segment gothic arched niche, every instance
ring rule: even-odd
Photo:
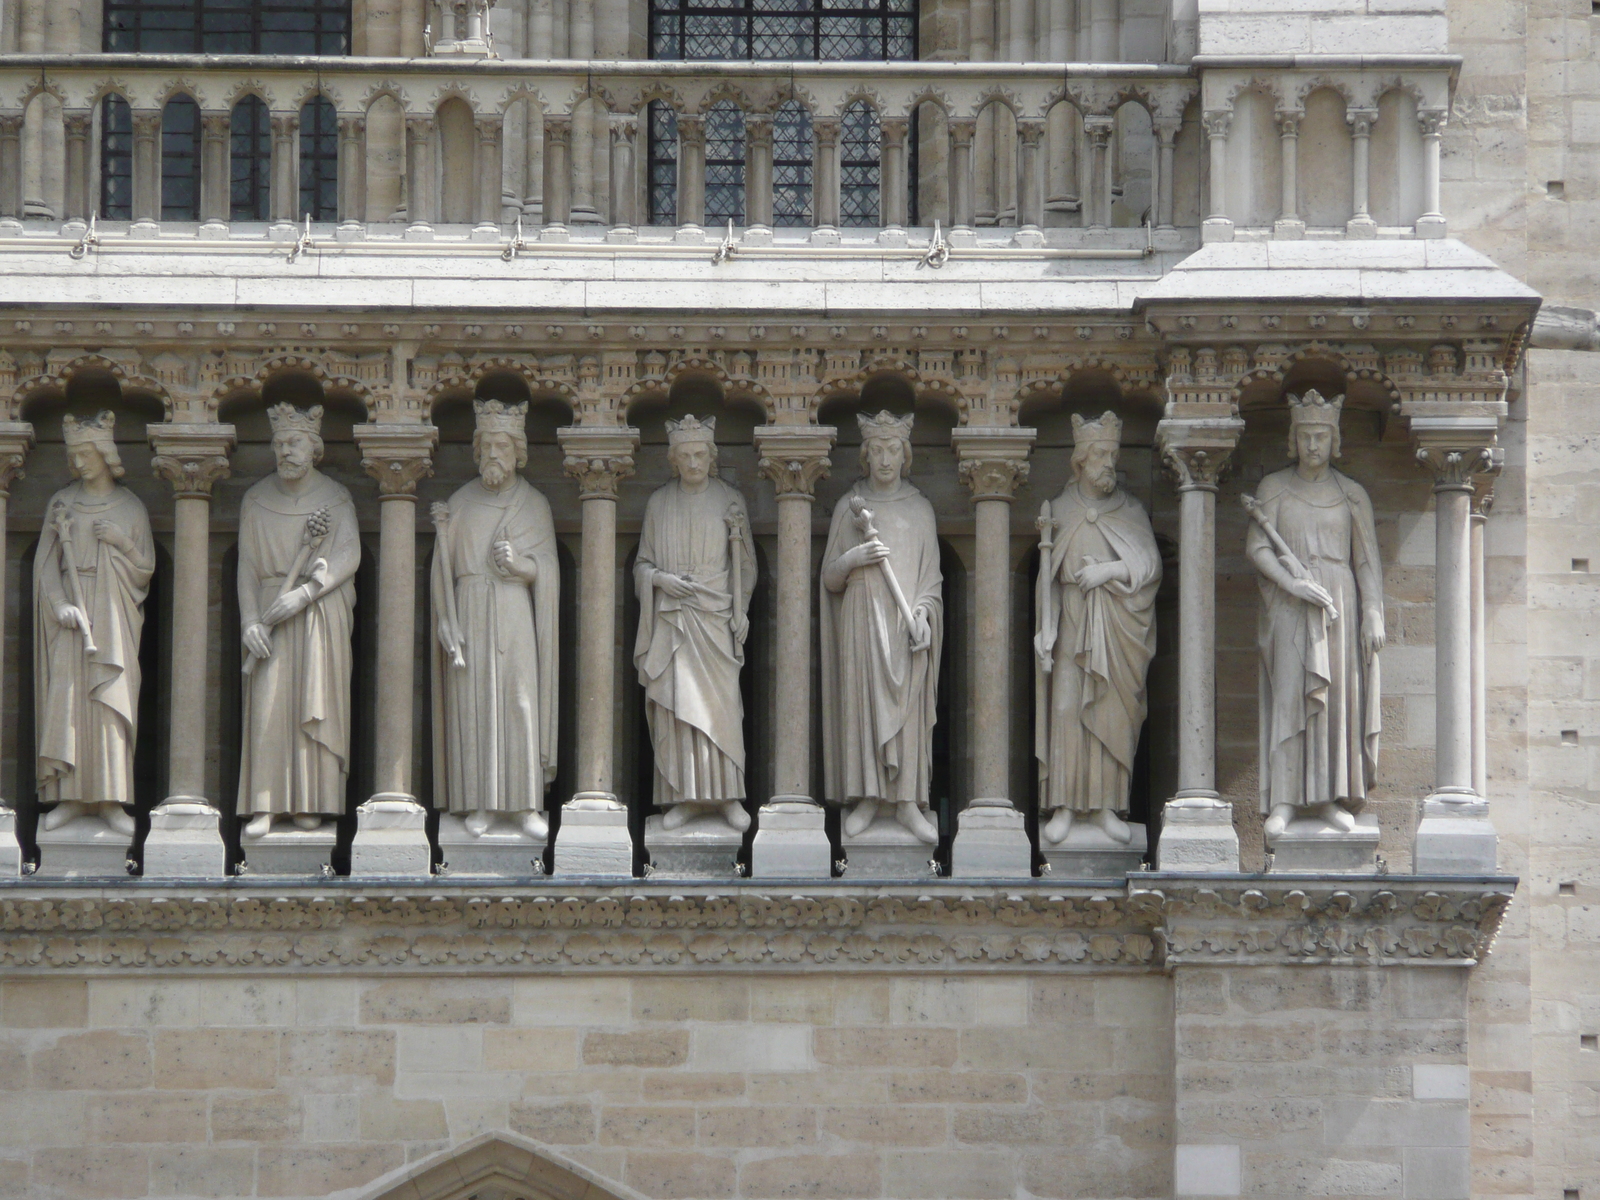
[[[546,1147],[508,1132],[483,1134],[454,1148],[439,1152],[383,1178],[358,1195],[357,1200],[581,1200],[647,1200],[641,1194],[618,1183],[600,1180],[584,1168],[566,1162]]]

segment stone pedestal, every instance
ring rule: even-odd
[[[1233,827],[1231,805],[1221,800],[1206,801],[1181,800],[1168,803],[1163,810],[1161,831],[1156,853],[1157,869],[1164,872],[1212,872],[1235,873],[1240,869],[1238,837]]]
[[[954,878],[1020,879],[1032,877],[1033,849],[1026,832],[1023,814],[1009,803],[989,804],[974,802],[959,814],[957,831],[952,843],[951,873]]]
[[[45,831],[41,824],[37,835],[40,857],[37,875],[42,878],[127,878],[127,861],[130,849],[130,836],[113,831],[99,816],[83,815],[56,830]]]
[[[20,844],[17,839],[15,810],[8,807],[0,806],[0,878],[14,878],[21,875],[22,859]]]
[[[1490,819],[1488,802],[1481,799],[1460,800],[1431,797],[1424,802],[1422,817],[1415,834],[1413,869],[1415,873],[1483,876],[1496,874],[1497,869],[1497,833]]]
[[[758,827],[752,846],[752,879],[814,879],[831,877],[833,857],[825,826],[825,813],[821,806],[804,799],[775,798],[760,808],[757,818]]]
[[[497,823],[481,836],[475,836],[466,830],[465,818],[443,812],[439,817],[438,840],[443,860],[441,873],[454,878],[464,877],[523,878],[543,875],[543,857],[547,842],[526,834],[516,823]]]
[[[223,878],[226,873],[226,850],[220,831],[220,812],[204,800],[170,799],[152,811],[150,829],[143,849],[143,877],[147,879],[197,878]]]
[[[645,843],[652,862],[648,872],[652,879],[729,880],[738,877],[736,857],[743,843],[743,834],[735,830],[718,815],[702,815],[673,830],[664,830],[662,815],[648,818],[645,828]]]
[[[1119,879],[1142,868],[1148,847],[1147,827],[1141,823],[1129,823],[1133,838],[1127,843],[1118,842],[1095,825],[1079,817],[1062,843],[1052,844],[1041,838],[1040,849],[1046,861],[1049,878],[1054,881],[1085,879]]]
[[[603,807],[580,797],[564,807],[555,843],[553,873],[559,876],[610,877],[631,878],[633,874],[633,846],[628,826],[628,812],[612,797]]]
[[[350,876],[399,877],[429,877],[432,872],[432,855],[426,832],[426,809],[409,797],[377,795],[357,809],[358,825],[351,851]]]
[[[842,846],[846,859],[845,877],[853,882],[889,880],[932,879],[936,873],[931,861],[936,848],[922,841],[881,808],[879,814],[867,830],[858,836],[842,835]]]
[[[1348,833],[1335,830],[1319,820],[1293,820],[1269,849],[1273,856],[1270,870],[1274,873],[1347,873],[1370,874],[1376,871],[1375,857],[1379,841],[1378,821],[1374,814],[1367,813],[1356,816],[1356,828]]]
[[[331,857],[337,841],[337,830],[331,818],[326,818],[323,826],[314,830],[302,830],[289,826],[274,829],[260,838],[243,840],[242,847],[245,857],[243,872],[254,878],[265,877],[305,877],[318,878],[331,874]]]

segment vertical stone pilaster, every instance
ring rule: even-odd
[[[1010,797],[1010,751],[1012,735],[1010,704],[1011,626],[1011,506],[1017,487],[1028,478],[1028,456],[1037,432],[1032,428],[962,426],[951,432],[962,482],[971,490],[976,516],[975,612],[977,625],[973,659],[974,797],[962,812],[952,846],[951,871],[956,877],[1031,878],[1034,851],[1025,830],[1024,815]]]
[[[832,851],[826,834],[823,808],[811,794],[811,670],[812,522],[815,484],[831,472],[830,453],[837,433],[833,427],[768,425],[757,428],[754,435],[760,474],[773,483],[778,503],[778,550],[775,586],[777,627],[776,668],[777,728],[785,732],[775,743],[775,793],[758,813],[759,826],[752,848],[752,876],[758,878],[801,877],[828,878],[832,869]]]
[[[403,236],[409,241],[431,241],[433,236],[431,223],[433,182],[429,138],[433,118],[408,115],[405,119],[406,161],[406,200],[408,224]]]
[[[677,121],[679,152],[677,202],[677,222],[679,226],[701,226],[705,220],[705,133],[703,117],[697,114],[681,114]]]
[[[1234,224],[1227,212],[1227,150],[1232,118],[1232,110],[1214,110],[1203,113],[1203,123],[1208,144],[1209,162],[1209,212],[1202,224],[1202,242],[1233,240]]]
[[[86,222],[94,208],[90,192],[90,164],[89,143],[92,127],[93,113],[89,111],[69,111],[63,113],[65,150],[64,191],[65,218],[70,221]]]
[[[976,122],[972,120],[951,120],[948,124],[951,147],[951,217],[952,233],[959,231],[966,237],[971,237],[975,219],[974,201],[973,146],[976,133]]]
[[[1298,146],[1300,126],[1304,116],[1303,109],[1279,110],[1276,114],[1280,137],[1280,213],[1274,224],[1274,238],[1300,239],[1305,233],[1305,224],[1298,212]]]
[[[1447,223],[1441,207],[1441,165],[1442,131],[1448,115],[1445,110],[1423,109],[1417,116],[1423,139],[1423,212],[1416,222],[1415,231],[1418,238],[1443,238],[1447,232]]]
[[[1045,122],[1041,120],[1024,120],[1017,123],[1020,164],[1020,192],[1018,202],[1018,244],[1044,244],[1039,230],[1043,220],[1043,186],[1040,168],[1040,152],[1045,130]]]
[[[212,485],[230,475],[230,456],[235,444],[234,427],[223,423],[168,423],[149,426],[148,435],[153,450],[152,471],[172,485],[174,551],[168,777],[170,793],[151,814],[151,828],[145,844],[143,869],[145,878],[219,877],[225,874],[225,848],[220,831],[220,811],[204,794],[208,668],[210,571],[210,506]]]
[[[1109,164],[1109,144],[1115,125],[1114,118],[1107,116],[1086,116],[1083,123],[1090,150],[1091,160],[1089,196],[1085,199],[1088,206],[1088,228],[1096,230],[1106,229],[1109,225],[1111,176]]]
[[[749,227],[770,227],[774,220],[773,175],[774,131],[772,116],[768,114],[751,114],[746,117],[745,125],[748,160],[746,182],[746,220]]]
[[[1348,108],[1345,116],[1351,130],[1353,151],[1352,176],[1352,216],[1347,225],[1347,237],[1372,238],[1376,236],[1376,222],[1370,217],[1370,152],[1372,128],[1378,117],[1377,109],[1361,108]]]
[[[1158,141],[1156,199],[1156,227],[1165,230],[1174,228],[1174,194],[1175,144],[1182,127],[1181,120],[1157,118],[1153,125]]]
[[[21,140],[25,116],[20,112],[0,112],[0,220],[19,227],[24,211],[24,172]]]
[[[160,144],[161,112],[136,110],[132,114],[132,160],[131,164],[132,198],[131,212],[133,223],[148,226],[157,225],[161,218],[161,164]]]

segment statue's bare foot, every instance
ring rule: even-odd
[[[321,828],[324,818],[319,814],[311,814],[301,813],[293,815],[292,822],[296,828],[303,831],[312,831]]]
[[[1075,819],[1075,813],[1069,808],[1064,807],[1056,809],[1043,831],[1043,836],[1046,841],[1052,844],[1059,844],[1065,840],[1069,834]]]
[[[683,802],[667,807],[663,815],[662,822],[663,830],[675,830],[686,824],[700,813],[701,806],[691,802]]]
[[[67,824],[83,814],[85,806],[81,802],[75,801],[61,801],[42,818],[42,828],[47,831],[59,828]]]
[[[1296,813],[1293,805],[1281,804],[1273,807],[1263,827],[1264,843],[1270,848],[1285,831]]]
[[[849,836],[859,836],[869,828],[876,816],[878,805],[877,800],[863,800],[858,802],[846,817],[844,824],[844,833]]]
[[[1330,827],[1342,833],[1349,833],[1354,831],[1356,827],[1356,820],[1354,814],[1336,801],[1324,805],[1320,816]]]
[[[724,818],[731,827],[737,831],[742,832],[748,829],[751,824],[751,819],[742,802],[737,800],[732,800],[721,804],[721,812]]]
[[[520,822],[522,830],[530,837],[543,840],[548,840],[548,822],[544,814],[536,810],[529,810],[522,815]]]
[[[258,839],[264,836],[270,831],[273,821],[273,813],[263,813],[256,816],[248,822],[242,832],[242,836],[247,839]]]
[[[1107,808],[1096,813],[1092,820],[1108,837],[1122,845],[1130,844],[1133,836],[1131,826],[1116,813]]]
[[[135,820],[119,803],[108,802],[100,805],[98,810],[99,814],[112,831],[130,837],[135,834]]]
[[[481,837],[488,831],[493,822],[493,815],[487,810],[474,810],[466,817],[464,822],[467,832],[475,837]]]
[[[896,805],[896,819],[921,841],[929,845],[936,845],[939,837],[937,828],[930,819],[928,813],[914,802],[903,802]]]

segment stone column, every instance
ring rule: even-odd
[[[433,117],[406,115],[405,120],[406,152],[406,197],[408,224],[403,237],[409,241],[430,241],[434,238],[431,224],[433,180],[431,167],[430,136],[433,126]]]
[[[475,121],[476,141],[475,226],[471,234],[472,240],[498,241],[500,236],[503,164],[502,147],[503,120],[498,116],[478,116]]]
[[[951,176],[950,185],[952,234],[959,230],[970,242],[975,220],[973,182],[973,145],[976,129],[976,121],[951,119],[948,123],[951,142]]]
[[[433,474],[432,451],[439,433],[431,423],[360,424],[351,431],[362,453],[361,467],[378,482],[380,523],[378,621],[376,673],[375,794],[358,808],[358,827],[351,851],[351,876],[428,876],[431,872],[431,853],[425,829],[426,813],[412,793],[413,704],[415,695],[416,529],[416,489],[418,481]]]
[[[226,875],[226,851],[220,830],[220,811],[205,795],[208,695],[210,575],[210,504],[212,485],[230,475],[229,457],[236,442],[233,425],[171,422],[149,426],[153,471],[173,487],[173,576],[168,784],[168,796],[151,812],[151,827],[144,847],[144,878],[216,878]]]
[[[1473,790],[1487,801],[1487,663],[1485,525],[1494,499],[1494,491],[1481,476],[1473,496],[1470,538],[1472,605],[1471,619],[1472,637],[1472,768]]]
[[[1281,110],[1276,113],[1280,134],[1280,214],[1274,225],[1274,236],[1278,238],[1299,238],[1304,236],[1305,224],[1298,214],[1298,137],[1300,123],[1304,115],[1303,110]]]
[[[1089,215],[1088,228],[1102,231],[1109,227],[1110,211],[1110,199],[1109,142],[1115,127],[1114,118],[1109,116],[1089,116],[1084,118],[1084,128],[1090,146],[1091,166],[1089,195],[1085,198]]]
[[[1017,123],[1020,164],[1020,191],[1018,199],[1018,244],[1043,245],[1043,237],[1040,228],[1043,222],[1043,189],[1040,167],[1040,149],[1045,130],[1045,123],[1041,120],[1022,120]]]
[[[298,218],[299,187],[298,152],[299,115],[294,114],[274,114],[270,116],[271,140],[270,211],[272,223],[294,225]]]
[[[838,141],[840,129],[838,120],[814,120],[813,218],[817,230],[835,231],[839,221]]]
[[[227,237],[226,225],[231,216],[230,114],[226,112],[201,114],[200,186],[199,216],[205,228],[203,236]]]
[[[1013,732],[1010,710],[1012,582],[1011,505],[1017,486],[1026,480],[1029,471],[1028,456],[1037,432],[1030,428],[961,426],[951,432],[962,482],[972,491],[976,520],[975,616],[977,625],[973,659],[974,797],[959,815],[959,826],[952,845],[951,869],[953,877],[1030,878],[1033,873],[1033,849],[1026,832],[1023,814],[1010,797],[1010,754]]]
[[[1202,242],[1233,240],[1234,224],[1227,214],[1226,183],[1227,179],[1227,147],[1232,117],[1231,109],[1204,112],[1203,121],[1208,143],[1209,163],[1209,214],[1202,223]]]
[[[1215,786],[1216,677],[1215,672],[1216,622],[1215,610],[1216,578],[1215,501],[1219,477],[1243,430],[1243,421],[1233,417],[1166,418],[1157,425],[1157,447],[1177,482],[1180,500],[1179,629],[1179,732],[1178,791],[1164,806],[1156,861],[1160,870],[1238,872],[1239,846],[1233,827],[1231,804],[1219,796]]]
[[[1347,110],[1346,117],[1351,129],[1353,154],[1352,167],[1352,217],[1347,223],[1347,237],[1376,238],[1376,224],[1370,215],[1370,144],[1372,128],[1378,114],[1376,109],[1351,108]]]
[[[543,216],[546,227],[559,227],[545,231],[564,237],[570,216],[570,168],[569,155],[571,139],[572,116],[547,113],[544,118],[544,143]]]
[[[637,185],[635,170],[635,148],[637,121],[633,114],[613,113],[610,122],[612,163],[611,176],[611,222],[619,233],[630,233],[636,223],[635,204]]]
[[[1415,224],[1416,237],[1425,238],[1440,238],[1446,235],[1447,223],[1441,207],[1441,153],[1442,129],[1448,114],[1443,110],[1422,110],[1417,115],[1423,138],[1423,212]]]
[[[15,222],[18,230],[24,211],[24,172],[21,139],[25,117],[20,112],[0,113],[0,219],[9,224]]]
[[[131,215],[134,223],[149,226],[158,225],[161,215],[161,167],[160,144],[161,112],[155,111],[133,111],[132,116],[132,149],[131,174],[132,194]],[[140,230],[144,233],[154,230]]]
[[[1175,140],[1181,129],[1181,120],[1158,119],[1153,125],[1158,141],[1158,168],[1156,221],[1157,229],[1174,229],[1174,178]]]
[[[7,567],[9,560],[4,536],[8,531],[7,511],[11,484],[24,476],[24,463],[34,443],[34,434],[31,422],[0,422],[0,684],[5,681],[5,653],[6,639],[5,622],[10,594]],[[0,796],[0,877],[17,877],[22,873],[22,858],[16,832],[16,810]],[[19,773],[23,779],[31,779],[32,772],[19,765]],[[25,681],[18,679],[18,689],[29,686]],[[28,761],[24,755],[18,754],[18,764]],[[5,752],[0,744],[0,760]]]
[[[339,197],[338,213],[342,236],[351,237],[363,234],[366,217],[367,154],[366,149],[366,118],[362,116],[341,116],[339,120],[339,136],[340,158],[338,183]]]
[[[1504,453],[1494,443],[1500,418],[1486,413],[1446,415],[1431,411],[1410,419],[1418,462],[1433,475],[1436,504],[1435,583],[1436,706],[1435,729],[1435,788],[1425,802],[1415,837],[1414,870],[1420,874],[1495,874],[1498,842],[1485,800],[1474,785],[1473,592],[1471,533],[1474,476],[1498,471]],[[1446,406],[1432,402],[1430,411]]]
[[[578,649],[577,792],[563,807],[559,829],[555,832],[554,873],[565,875],[632,877],[633,848],[628,826],[628,809],[614,793],[614,742],[616,665],[616,509],[619,483],[634,473],[634,455],[639,443],[638,430],[627,426],[588,427],[574,425],[558,430],[566,473],[577,479],[582,510],[582,549],[580,575]]]
[[[595,58],[595,0],[570,0],[571,5],[570,30],[570,56],[583,62]]]
[[[568,223],[591,225],[600,223],[600,218],[595,202],[595,169],[594,106],[599,102],[591,99],[575,106],[570,129],[570,164],[571,196]]]
[[[696,114],[682,114],[677,117],[678,149],[677,223],[681,227],[691,226],[700,227],[705,219],[705,135],[703,118]]]
[[[774,138],[773,120],[769,114],[750,114],[745,123],[747,158],[746,193],[746,218],[749,228],[770,228],[774,220],[773,168]]]
[[[89,111],[68,111],[63,114],[66,159],[64,177],[64,217],[71,222],[86,222],[95,207],[91,200],[89,139],[91,134],[93,114]]]
[[[884,227],[903,228],[908,221],[907,152],[908,120],[904,118],[881,118],[880,123],[880,221]]]
[[[777,642],[775,660],[776,728],[783,732],[775,744],[775,794],[758,810],[758,829],[752,847],[752,878],[829,878],[834,856],[826,834],[824,809],[811,794],[812,629],[812,523],[815,484],[830,474],[835,428],[809,425],[769,425],[756,428],[754,438],[761,475],[773,482],[778,504],[778,548],[775,583]]]

